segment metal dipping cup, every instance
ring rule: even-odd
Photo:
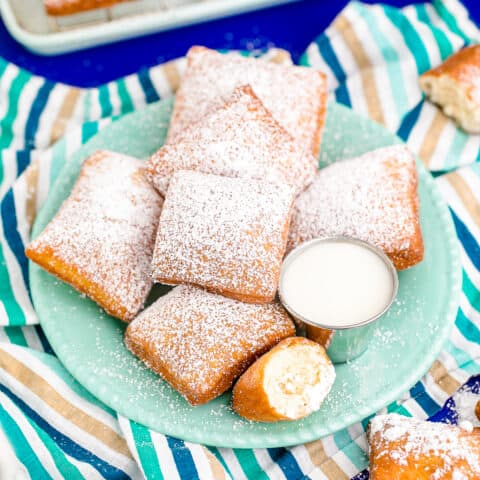
[[[286,257],[283,262],[281,270],[279,284],[279,297],[281,302],[294,319],[300,322],[322,329],[334,330],[333,336],[327,348],[327,352],[333,363],[343,363],[356,358],[366,351],[374,329],[376,321],[380,319],[389,309],[396,297],[398,290],[398,274],[392,262],[382,250],[366,242],[352,238],[340,236],[311,240],[300,245],[290,252]],[[285,299],[284,290],[284,281],[285,273],[292,261],[303,252],[318,243],[323,243],[325,242],[341,242],[354,244],[368,249],[374,253],[383,261],[391,275],[392,281],[392,293],[390,299],[382,310],[378,314],[359,323],[343,326],[330,326],[327,322],[323,323],[319,323],[305,317],[294,310]]]

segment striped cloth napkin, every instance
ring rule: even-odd
[[[47,81],[0,60],[0,433],[0,478],[71,479],[123,478],[174,479],[285,479],[365,479],[367,466],[365,429],[368,419],[320,440],[291,448],[244,450],[208,448],[159,434],[120,416],[94,398],[73,379],[55,357],[39,324],[29,296],[27,261],[23,252],[32,224],[62,166],[79,146],[121,115],[173,94],[178,85],[184,68],[183,58],[92,89],[80,89]],[[463,383],[480,372],[480,162],[479,135],[466,135],[423,97],[416,82],[419,74],[437,64],[464,45],[480,40],[480,33],[458,0],[434,0],[432,4],[422,4],[399,9],[381,5],[349,4],[328,29],[309,46],[301,62],[327,72],[332,98],[379,122],[403,138],[437,176],[436,181],[450,207],[461,246],[463,269],[463,288],[456,323],[443,350],[425,377],[400,399],[382,410],[437,420],[449,417],[440,408]],[[266,53],[270,60],[288,62],[287,52],[273,49]]]

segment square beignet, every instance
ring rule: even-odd
[[[430,99],[441,107],[446,115],[451,117],[466,131],[470,133],[480,133],[480,45],[473,45],[456,52],[440,65],[422,74],[419,81],[422,89]]]
[[[187,67],[177,94],[166,142],[170,143],[175,139],[189,126],[201,119],[210,111],[219,107],[229,98],[237,86],[249,84],[258,97],[273,116],[305,149],[309,149],[317,157],[320,150],[321,136],[325,120],[327,99],[326,75],[311,68],[287,65],[281,65],[252,58],[248,58],[230,54],[222,54],[204,47],[195,46],[190,49],[187,55]]]
[[[249,178],[268,182],[290,184],[299,193],[314,180],[319,162],[314,156],[280,126],[254,93],[249,85],[236,88],[234,94],[221,106],[188,128],[171,144],[166,144],[147,161],[147,177],[162,195],[166,193],[171,176],[176,171],[184,169],[232,177]]]
[[[453,425],[423,421],[394,414],[375,416],[370,422],[368,429],[368,439],[370,447],[370,480],[384,480],[389,479],[408,480],[413,479],[418,480],[449,479],[476,480],[480,478],[480,429],[475,429],[468,431]]]
[[[229,389],[235,379],[262,354],[282,340],[295,334],[295,328],[287,313],[279,303],[260,305],[248,304],[207,292],[197,287],[180,285],[159,299],[142,313],[128,326],[125,336],[125,344],[129,350],[163,378],[193,405],[198,405],[208,402]]]
[[[162,204],[162,198],[144,177],[144,162],[137,159],[108,151],[98,151],[84,161],[78,178],[69,197],[65,200],[60,209],[41,234],[26,247],[26,255],[34,262],[88,296],[113,316],[125,321],[132,320],[142,307],[151,288],[151,262],[157,226]]]
[[[418,180],[415,159],[406,146],[396,145],[374,150],[356,158],[337,162],[320,170],[313,184],[297,198],[294,206],[287,250],[289,251],[304,242],[312,239],[339,236],[353,237],[373,244],[380,248],[390,257],[396,268],[400,270],[413,266],[422,260],[424,248],[419,218],[419,206],[417,187]]]
[[[207,174],[191,171],[181,170],[172,176],[165,200],[159,224],[152,265],[152,273],[154,281],[172,285],[184,283],[200,286],[210,291],[251,303],[266,303],[272,301],[276,293],[281,263],[285,250],[288,230],[294,196],[294,191],[290,186]]]

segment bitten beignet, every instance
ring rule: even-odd
[[[72,191],[55,216],[40,235],[26,247],[27,257],[95,301],[111,315],[126,321],[132,320],[142,307],[151,288],[151,262],[157,226],[163,200],[145,178],[142,161],[121,154],[105,151],[99,151],[84,161],[78,178]]]
[[[281,305],[277,303],[262,305],[247,304],[218,295],[209,293],[200,288],[182,285],[177,287],[157,301],[143,312],[128,326],[125,336],[126,346],[152,369],[160,375],[193,405],[206,403],[226,391],[237,377],[259,356],[284,338],[294,335],[295,331],[293,323]]]
[[[317,171],[318,162],[316,158],[280,126],[254,93],[249,85],[238,87],[230,98],[221,106],[188,128],[171,144],[166,144],[147,161],[147,177],[162,195],[166,194],[171,175],[178,170],[194,170],[219,175],[260,180],[268,182],[289,184],[299,193],[312,182]]]
[[[225,100],[229,98],[237,86],[249,84],[257,96],[280,124],[307,149],[318,157],[322,132],[325,120],[327,99],[326,76],[322,73],[311,68],[276,64],[260,60],[229,54],[225,55],[203,47],[195,46],[190,49],[187,55],[187,67],[180,87],[176,95],[175,103],[167,138],[167,144],[171,142],[184,132],[187,127],[198,121],[210,111],[222,105]]]
[[[113,5],[123,2],[130,1],[132,0],[44,0],[44,4],[48,15],[59,16],[70,15],[99,8],[105,8],[115,6]]]
[[[235,385],[233,390],[232,405],[235,412],[241,416],[253,421],[272,422],[280,420],[295,420],[306,416],[319,409],[324,399],[329,392],[335,380],[335,370],[323,347],[312,341],[302,337],[293,337],[282,341],[276,346],[256,361],[240,378]]]
[[[419,80],[421,88],[432,101],[440,106],[446,115],[451,117],[466,131],[472,133],[480,133],[480,45],[472,45],[461,50],[452,55],[442,64],[424,73]]]
[[[397,145],[375,150],[356,158],[340,161],[320,170],[313,184],[296,199],[292,218],[287,251],[308,240],[337,236],[346,236],[356,238],[374,244],[385,252],[399,270],[413,266],[422,260],[424,248],[419,218],[419,202],[417,192],[418,179],[414,157],[405,146]]]
[[[480,476],[480,429],[475,429],[469,432],[455,426],[442,423],[428,422],[393,414],[375,416],[370,422],[368,432],[368,439],[370,447],[370,480],[478,480]]]
[[[273,184],[242,179],[225,177],[184,170],[175,173],[170,182],[160,219],[152,264],[153,280],[170,285],[185,283],[204,287],[210,291],[251,303],[266,303],[272,301],[276,293],[282,259],[284,255],[294,193],[292,188],[282,184]]]

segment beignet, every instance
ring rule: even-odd
[[[294,335],[295,331],[293,323],[284,309],[279,303],[260,305],[248,304],[207,292],[197,287],[180,285],[159,299],[142,313],[128,326],[125,336],[125,344],[130,350],[163,378],[193,405],[206,403],[229,389],[235,379],[259,356],[284,338]]]
[[[26,247],[26,255],[34,262],[88,296],[113,316],[125,321],[132,320],[142,307],[151,288],[151,262],[157,225],[161,210],[162,198],[144,177],[143,162],[137,159],[109,151],[98,151],[84,161],[78,178],[69,197],[65,200],[60,209],[41,234]]]
[[[442,423],[428,422],[393,414],[375,416],[370,422],[368,432],[368,439],[370,447],[370,480],[478,480],[480,476],[480,429],[475,429],[470,432],[455,426]]]
[[[249,85],[236,88],[234,94],[218,108],[189,127],[177,137],[174,143],[165,145],[147,161],[147,177],[162,195],[165,195],[172,174],[180,169],[193,170],[225,176],[255,179],[275,183],[285,183],[291,185],[299,193],[312,182],[316,174],[318,162],[316,158],[280,126],[254,93]]]
[[[296,199],[293,212],[287,251],[308,240],[336,236],[346,236],[356,238],[373,244],[382,249],[390,258],[397,269],[401,270],[419,263],[423,257],[423,242],[419,218],[419,203],[417,193],[417,172],[414,158],[405,145],[396,145],[375,150],[356,158],[340,161],[320,170],[313,184]]]
[[[45,9],[48,15],[59,16],[70,15],[94,9],[111,7],[119,3],[132,0],[44,0]]]
[[[431,101],[439,105],[447,116],[452,117],[466,132],[475,133],[480,133],[480,45],[473,45],[456,52],[440,65],[424,73],[419,80],[422,89]]]
[[[287,65],[281,65],[252,58],[248,58],[230,54],[225,55],[204,47],[194,46],[187,53],[187,67],[177,94],[166,142],[171,143],[189,126],[198,121],[210,111],[219,107],[229,98],[237,86],[249,84],[255,93],[274,117],[292,136],[298,140],[305,150],[309,149],[317,157],[320,149],[321,136],[325,120],[327,99],[326,76],[322,73],[311,68]]]
[[[154,281],[172,285],[186,283],[204,287],[210,291],[251,303],[266,303],[272,301],[276,293],[282,259],[284,255],[294,193],[293,189],[283,184],[274,184],[243,179],[224,177],[191,171],[181,170],[172,176],[163,207],[153,256],[152,269]]]
[[[234,411],[241,416],[253,421],[272,422],[283,420],[294,420],[302,418],[318,410],[333,384],[335,379],[335,370],[323,347],[312,341],[302,337],[294,337],[283,340],[271,350],[258,359],[239,379],[233,388],[232,404]]]

